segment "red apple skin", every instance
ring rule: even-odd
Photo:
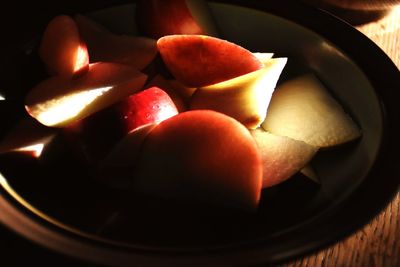
[[[200,21],[193,16],[186,0],[137,0],[136,19],[139,30],[145,35],[157,39],[163,36],[175,34],[202,34],[206,35],[211,34],[215,34],[215,30],[206,27],[213,24],[208,13],[203,15],[208,17],[208,25],[202,25],[201,21]],[[209,12],[205,8],[202,12]],[[195,0],[199,2],[205,2],[202,0]],[[207,4],[202,3],[204,7]]]
[[[89,56],[86,44],[82,39],[75,21],[71,17],[64,15],[59,15],[52,19],[47,26],[43,34],[39,49],[39,53],[40,57],[47,67],[49,73],[53,75],[72,76],[78,76],[87,72],[89,67]]]
[[[114,146],[132,132],[147,125],[156,124],[162,121],[178,114],[177,108],[167,93],[156,87],[152,87],[127,97],[121,101],[90,116],[80,121],[69,127],[67,131],[71,134],[75,135],[75,140],[79,140],[80,145],[84,151],[88,162],[92,163],[102,159],[107,156]]]
[[[186,201],[203,202],[219,206],[253,211],[257,208],[261,192],[262,164],[260,153],[248,130],[241,124],[235,120],[223,114],[214,111],[204,110],[196,110],[182,113],[162,122],[151,131],[144,142],[138,164],[138,168],[133,181],[132,189],[142,194],[163,198],[182,199]]]
[[[158,49],[166,66],[175,78],[186,86],[191,87],[200,87],[210,85],[237,77],[263,68],[264,64],[249,51],[242,47],[228,41],[213,37],[201,35],[171,35],[160,38],[157,42]]]
[[[111,62],[129,65],[139,70],[142,70],[148,66],[156,57],[157,53],[156,40],[150,38],[138,36],[118,35],[112,33],[105,28],[89,18],[82,15],[76,15],[74,19],[79,29],[80,34],[87,44],[90,56],[91,62]]]

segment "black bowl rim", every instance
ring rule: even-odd
[[[323,248],[342,239],[368,223],[384,209],[399,191],[400,183],[399,177],[400,167],[394,156],[400,147],[400,143],[397,139],[400,112],[397,112],[396,100],[399,95],[395,89],[400,83],[400,72],[388,56],[374,43],[347,23],[324,11],[299,3],[287,1],[242,1],[238,0],[232,1],[221,0],[217,2],[260,10],[282,17],[313,31],[341,49],[366,75],[380,99],[384,116],[384,128],[381,149],[373,167],[361,185],[346,199],[333,209],[328,211],[308,224],[303,225],[295,234],[302,238],[293,239],[284,235],[272,240],[256,242],[238,247],[231,247],[214,250],[210,249],[195,251],[168,251],[121,248],[114,244],[90,240],[79,232],[74,232],[50,223],[32,212],[12,197],[4,188],[0,188],[0,209],[3,213],[0,219],[10,228],[31,239],[54,250],[97,263],[120,265],[133,261],[144,264],[169,265],[177,266],[190,263],[196,265],[238,263],[252,264],[279,262],[295,258]],[[88,1],[84,4],[72,2],[66,4],[67,10],[74,11],[90,10],[94,3]],[[125,3],[129,1],[118,1],[110,3],[99,1],[96,5],[100,7]],[[383,183],[377,177],[386,179]],[[13,218],[19,222],[13,224]],[[375,196],[370,202],[371,194]],[[61,10],[62,4],[56,10]]]

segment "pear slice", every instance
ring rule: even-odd
[[[219,83],[209,86],[198,88],[191,98],[190,109],[208,109],[217,111],[233,117],[243,124],[248,128],[252,129],[256,128],[264,121],[269,103],[277,82],[283,69],[287,62],[287,58],[275,58],[268,61],[262,69]]]
[[[318,184],[320,184],[321,183],[319,178],[318,175],[315,170],[309,162],[308,164],[301,169],[300,172],[302,174],[305,176]]]
[[[307,144],[301,141],[294,140],[290,138],[276,135],[266,132],[262,128],[258,128],[250,131],[260,150],[263,163],[263,188],[270,187],[280,183],[286,180],[301,169],[310,161],[319,148]]]
[[[262,127],[266,130],[277,135],[286,136],[294,139],[303,141],[311,145],[324,148],[341,144],[356,139],[361,135],[361,131],[348,115],[344,111],[340,104],[331,96],[321,82],[313,74],[307,74],[286,82],[277,88],[270,103],[266,120],[262,123]]]

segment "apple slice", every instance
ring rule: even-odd
[[[28,117],[18,122],[14,128],[4,137],[0,143],[0,154],[10,152],[12,151],[26,153],[36,158],[39,158],[42,152],[44,147],[55,137],[56,133],[53,129],[44,126],[32,118]]]
[[[216,205],[249,210],[256,210],[261,192],[262,166],[260,153],[253,138],[245,127],[232,118],[218,112],[206,110],[184,112],[162,122],[149,133],[143,145],[141,154],[137,165],[138,167],[132,187],[134,191],[163,198],[173,198],[211,203]]]
[[[80,144],[81,150],[84,151],[86,160],[90,163],[94,163],[105,158],[115,145],[127,136],[131,132],[137,129],[150,124],[156,124],[166,119],[176,115],[178,112],[173,102],[166,92],[157,87],[153,87],[129,96],[111,106],[104,109],[84,119],[79,121],[68,127],[68,133],[72,135],[71,139]]]
[[[200,34],[217,36],[217,31],[206,2],[202,0],[137,0],[136,19],[139,30],[145,35],[149,36],[156,39],[166,35],[179,34]]]
[[[71,79],[59,76],[50,78],[40,83],[30,91],[25,100],[26,109],[30,115],[46,126],[63,127],[73,122],[84,118],[112,104],[141,89],[147,78],[147,76],[128,66],[112,63],[97,63],[91,65],[87,74],[76,79]]]
[[[268,63],[268,61],[272,58],[274,54],[272,53],[253,52],[252,54],[261,61],[264,65]]]
[[[147,85],[147,87],[151,87],[156,86],[160,88],[167,93],[174,103],[179,112],[183,112],[187,110],[188,108],[188,102],[182,97],[180,93],[173,84],[172,84],[167,80],[160,75],[155,75],[157,76],[153,77]]]
[[[78,26],[81,35],[87,44],[89,51],[91,62],[111,62],[129,65],[139,70],[142,70],[150,64],[155,58],[157,54],[156,40],[139,36],[117,35],[110,32],[102,26],[87,17],[80,15],[76,15],[74,18]]]
[[[318,175],[310,163],[309,163],[303,167],[300,171],[301,175],[302,174],[316,183],[319,184],[321,183]]]
[[[205,87],[198,88],[191,98],[190,109],[208,109],[217,111],[233,117],[243,124],[248,128],[253,129],[257,128],[264,120],[267,113],[268,106],[277,82],[283,69],[287,62],[287,58],[277,58],[275,59],[270,59],[266,64],[264,68],[229,80]]]
[[[189,87],[200,87],[210,85],[237,77],[262,68],[264,64],[249,51],[233,43],[217,38],[201,35],[171,35],[160,38],[157,42],[157,46],[163,60],[169,70],[176,79]]]
[[[311,145],[321,148],[335,146],[355,139],[361,136],[361,132],[357,126],[345,112],[338,102],[329,94],[327,90],[322,84],[314,75],[308,74],[286,82],[276,89],[271,101],[266,119],[261,125],[265,130],[277,135],[286,136],[294,139],[303,141]]]
[[[294,140],[286,137],[274,135],[265,131],[261,128],[259,128],[250,131],[260,149],[263,162],[263,188],[270,187],[280,183],[286,180],[305,166],[310,161],[317,151],[319,149],[300,141]]]
[[[42,37],[39,49],[39,53],[40,57],[46,65],[49,72],[54,75],[60,75],[69,76],[78,75],[86,72],[89,67],[89,56],[85,42],[81,38],[77,25],[71,17],[64,15],[59,15],[52,19],[47,26]]]

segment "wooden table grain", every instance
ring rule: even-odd
[[[278,266],[285,267],[370,267],[400,267],[400,192],[397,195],[384,211],[371,222],[367,225],[346,239],[330,247],[312,255]],[[383,17],[375,21],[356,26],[358,30],[367,36],[372,40],[391,58],[398,68],[400,68],[400,6],[394,8]]]

